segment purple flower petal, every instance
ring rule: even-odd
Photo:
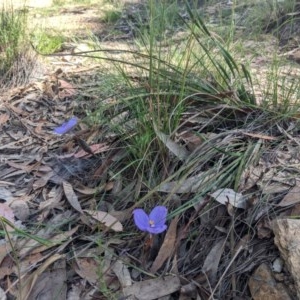
[[[148,231],[149,223],[149,218],[148,216],[143,209],[135,209],[133,212],[134,217],[134,221],[136,225],[140,230],[144,231]]]
[[[166,222],[167,212],[167,208],[164,206],[156,206],[151,212],[149,216],[149,219],[153,221],[156,227],[162,227]]]
[[[156,206],[151,212],[149,216],[147,215],[143,209],[136,209],[133,211],[134,217],[134,221],[136,225],[140,230],[149,232],[149,233],[153,234],[157,234],[162,232],[166,230],[167,229],[167,225],[165,225],[166,221],[167,213],[167,208],[163,206]]]
[[[161,226],[149,227],[147,230],[148,232],[153,234],[157,234],[161,233],[167,229],[167,225],[165,225]]]
[[[77,121],[78,121],[76,117],[72,117],[71,119],[64,123],[60,126],[56,128],[55,128],[53,132],[56,134],[64,134],[71,130],[77,123]]]

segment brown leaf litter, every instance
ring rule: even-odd
[[[132,207],[136,205],[132,200],[143,191],[142,184],[135,180],[125,187],[121,177],[108,180],[108,169],[119,154],[112,139],[97,127],[87,128],[82,121],[76,132],[61,136],[53,135],[53,129],[72,116],[78,105],[74,99],[77,94],[75,86],[65,78],[63,72],[57,72],[41,81],[12,91],[8,97],[2,99],[0,110],[2,123],[1,139],[0,198],[5,201],[2,215],[14,223],[16,218],[21,221],[26,230],[34,230],[31,234],[40,238],[36,240],[31,236],[24,238],[11,237],[3,240],[0,251],[1,288],[18,299],[34,299],[43,293],[50,298],[57,294],[61,300],[76,294],[82,299],[102,294],[98,287],[100,279],[113,292],[122,296],[140,299],[156,299],[172,295],[170,299],[210,299],[214,298],[229,299],[243,293],[242,283],[246,284],[250,273],[254,272],[249,282],[249,289],[254,299],[260,299],[256,289],[268,291],[268,286],[255,279],[266,262],[271,263],[280,257],[272,240],[272,227],[269,221],[277,216],[273,212],[276,207],[288,208],[296,203],[297,165],[300,160],[297,136],[288,136],[283,144],[277,144],[277,148],[256,159],[242,172],[238,193],[232,189],[217,190],[191,208],[183,216],[172,219],[164,239],[158,236],[149,240],[148,245],[141,235],[127,238],[116,233],[132,234],[128,229],[128,220]],[[157,187],[157,192],[180,197],[182,201],[199,191],[203,183],[213,179],[204,170],[180,180],[165,182]],[[205,146],[202,139],[193,137],[189,126],[195,130],[195,124],[185,122],[181,132],[177,132],[177,138],[184,137],[182,144],[156,129],[159,138],[176,158],[186,161],[191,152],[181,150],[193,141],[193,151]],[[272,143],[279,138],[260,133],[235,130],[225,136],[207,132],[206,139],[217,140],[225,144],[237,139],[243,140],[251,139],[255,145],[254,157],[265,143]],[[284,287],[281,291],[292,295],[284,280],[277,285]],[[122,199],[123,203],[114,207],[109,197]],[[266,194],[269,199],[264,205],[260,204],[259,197]],[[271,272],[270,284],[275,284],[279,276]],[[18,254],[18,265],[10,256],[13,250]],[[235,295],[226,293],[228,284],[234,287]],[[106,202],[95,198],[101,194],[108,197]],[[281,211],[281,217],[289,216],[289,209]],[[286,271],[282,269],[279,273],[285,276]],[[77,142],[79,137],[86,145]],[[294,269],[290,266],[290,272],[294,275]],[[31,228],[30,223],[37,224]]]
[[[86,160],[90,155],[73,143],[64,150],[64,143],[70,143],[70,137],[66,136],[59,137],[53,134],[53,128],[64,122],[72,114],[76,104],[73,99],[76,94],[76,88],[70,83],[54,74],[41,81],[12,90],[6,97],[2,97],[0,109],[1,129],[1,146],[0,152],[1,162],[0,169],[1,185],[0,198],[7,203],[1,203],[1,215],[14,223],[15,216],[25,224],[29,221],[44,222],[50,217],[52,221],[46,223],[48,227],[53,220],[53,228],[37,230],[36,235],[51,242],[50,246],[41,246],[40,242],[29,239],[18,245],[15,238],[13,244],[14,250],[18,249],[21,264],[35,253],[40,255],[39,262],[43,263],[37,268],[31,259],[30,265],[19,272],[21,276],[13,285],[6,280],[6,289],[18,298],[18,294],[22,293],[22,299],[35,299],[36,295],[40,294],[42,289],[44,294],[58,293],[53,287],[58,286],[56,282],[65,283],[65,277],[56,276],[53,267],[50,278],[47,273],[50,266],[55,264],[55,260],[63,260],[63,255],[48,251],[55,246],[62,251],[72,240],[66,241],[77,232],[76,226],[69,232],[65,230],[61,233],[54,233],[59,226],[58,222],[72,221],[72,214],[59,213],[63,210],[65,199],[69,202],[70,207],[83,214],[80,202],[88,190],[93,190],[93,195],[98,192],[92,186],[84,186],[84,180],[77,180],[77,184],[72,180],[72,184],[67,181],[72,177],[79,178],[82,168],[86,168]],[[95,155],[109,150],[109,146],[104,143],[96,143],[91,145],[91,149]],[[95,128],[86,132],[84,136],[89,142],[94,143],[89,138],[99,129]],[[7,239],[1,262],[5,262],[5,252],[9,255],[10,243]],[[98,169],[100,161],[99,157],[92,157],[94,170]],[[66,289],[60,288],[60,299],[66,298]],[[54,219],[51,210],[59,209]],[[36,269],[32,274],[28,273],[28,267]],[[66,271],[66,266],[60,266],[61,270]],[[0,267],[3,272],[4,265],[2,263]],[[20,282],[23,286],[20,291]],[[70,155],[64,151],[69,151]],[[92,175],[92,170],[89,166]]]
[[[299,186],[300,144],[299,134],[294,123],[299,116],[294,115],[288,127],[295,129],[273,132],[253,129],[245,130],[229,130],[224,133],[213,132],[212,127],[217,127],[209,114],[193,110],[182,117],[182,127],[172,136],[163,133],[159,128],[155,128],[157,137],[174,158],[183,163],[200,149],[208,151],[214,145],[229,145],[236,140],[242,143],[250,140],[252,155],[246,169],[241,168],[240,180],[236,189],[213,190],[204,197],[200,197],[182,213],[168,220],[168,229],[165,235],[150,237],[132,230],[131,211],[148,190],[143,180],[124,176],[111,176],[113,163],[122,156],[122,151],[116,146],[118,137],[107,136],[101,127],[88,128],[83,122],[79,122],[75,132],[61,136],[54,135],[52,130],[74,114],[82,103],[75,101],[79,92],[86,97],[87,91],[80,91],[61,69],[42,80],[11,91],[0,98],[0,201],[0,215],[30,235],[12,234],[13,228],[4,222],[0,223],[1,229],[7,230],[5,238],[0,240],[0,298],[6,294],[15,299],[114,299],[116,295],[123,299],[248,299],[296,299],[300,292],[298,245]],[[214,178],[215,174],[208,174],[209,162],[204,166],[197,166],[197,172],[186,174],[181,178],[163,181],[151,195],[153,203],[169,198],[170,212],[186,203]],[[230,91],[217,97],[233,96]],[[248,114],[242,110],[234,113],[244,115]],[[220,116],[225,108],[219,107]]]

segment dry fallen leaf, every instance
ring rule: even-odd
[[[69,182],[63,181],[63,186],[64,192],[68,201],[72,207],[76,210],[81,213],[83,213],[81,206],[78,200],[78,198],[74,191],[72,186]]]
[[[54,172],[51,171],[46,174],[45,174],[38,179],[34,181],[33,185],[33,189],[36,190],[40,188],[45,186],[53,175],[54,175]]]
[[[99,211],[87,210],[83,210],[86,212],[90,215],[95,219],[102,223],[107,227],[117,232],[119,232],[123,231],[123,227],[121,223],[114,217],[108,213],[107,212]]]
[[[89,257],[85,257],[83,258],[77,258],[76,260],[76,264],[74,267],[75,272],[81,277],[88,281],[91,285],[93,285],[97,283],[99,279],[98,270],[99,270],[99,266],[94,258]]]
[[[42,201],[39,205],[39,210],[49,209],[47,210],[60,206],[61,201],[63,197],[63,190],[61,186],[54,186],[49,192],[47,188],[43,189],[43,197],[45,200],[46,201]]]
[[[9,276],[17,271],[16,265],[11,255],[6,255],[4,259],[2,261],[0,265],[0,278],[1,282],[6,276]]]
[[[150,272],[154,273],[160,269],[165,261],[170,257],[171,257],[174,251],[175,244],[177,235],[177,230],[178,216],[176,216],[172,221],[165,236],[164,241],[159,251],[157,256],[150,269]]]
[[[61,259],[52,265],[50,271],[49,269],[38,276],[38,278],[34,286],[29,295],[28,299],[32,300],[45,299],[55,299],[66,300],[67,288],[66,259]]]
[[[173,141],[169,136],[165,134],[158,130],[155,124],[153,124],[154,130],[159,139],[163,142],[168,149],[179,159],[181,160],[185,160],[189,155],[190,154],[188,150],[187,150],[182,146]]]
[[[179,290],[181,286],[179,277],[170,275],[166,276],[148,280],[137,282],[130,286],[123,289],[124,297],[129,296],[136,297],[133,299],[146,300],[153,300],[165,296],[169,295]]]
[[[300,187],[298,186],[296,186],[292,188],[288,193],[278,204],[278,206],[282,207],[289,206],[293,204],[299,203],[300,201]]]
[[[6,123],[9,119],[10,118],[8,114],[4,113],[6,114],[0,114],[0,125],[2,125]]]
[[[211,286],[214,286],[216,282],[217,277],[217,273],[220,260],[223,253],[226,239],[224,238],[214,244],[214,245],[208,254],[205,260],[203,265],[202,270],[206,275],[208,278],[210,282]]]
[[[105,152],[109,150],[111,148],[105,143],[100,143],[102,144],[98,144],[90,145],[89,147],[91,151],[94,155],[97,154]],[[83,150],[81,150],[74,154],[74,157],[79,158],[86,157],[90,157],[91,155],[91,154]]]
[[[47,268],[56,261],[60,259],[64,258],[64,256],[56,253],[57,254],[55,254],[51,256],[37,269],[31,274],[28,275],[22,282],[22,291],[21,295],[22,296],[18,295],[17,300],[25,300],[29,299],[31,300],[30,295],[36,283],[40,277],[42,273],[44,273]]]
[[[12,223],[14,223],[15,222],[14,217],[14,213],[12,209],[5,203],[0,203],[0,217],[3,217]]]
[[[131,285],[132,283],[131,277],[128,268],[121,260],[117,260],[117,261],[113,263],[112,268],[113,271],[116,275],[122,287],[123,288],[124,288]]]
[[[98,191],[99,193],[99,189],[97,188],[92,188],[84,186],[81,185],[81,186],[74,187],[74,191],[75,190],[80,193],[86,195],[95,195]]]
[[[70,83],[65,81],[65,80],[60,79],[59,82],[59,95],[61,99],[68,97],[72,97],[72,96],[76,95],[77,91],[75,87]]]
[[[220,203],[225,205],[228,203],[237,208],[239,208],[246,209],[247,205],[247,202],[245,197],[243,197],[243,195],[239,193],[236,193],[234,190],[227,188],[223,189],[220,189],[211,194],[210,196]]]

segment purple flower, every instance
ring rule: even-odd
[[[156,206],[151,212],[149,216],[147,215],[143,209],[135,209],[133,212],[134,217],[134,221],[136,225],[140,230],[149,232],[149,233],[153,234],[157,234],[162,232],[166,230],[167,228],[168,227],[164,224],[166,223],[167,209],[165,206]]]
[[[71,130],[77,123],[77,119],[76,117],[72,117],[71,119],[64,123],[60,126],[56,128],[55,128],[53,132],[56,134],[64,134]]]

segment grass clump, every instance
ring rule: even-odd
[[[122,15],[122,11],[118,9],[112,8],[114,9],[108,9],[104,10],[104,15],[100,19],[106,23],[115,23],[120,19]]]
[[[294,17],[288,13],[294,13],[296,6],[296,1],[294,0],[281,1],[269,0],[262,1],[249,1],[240,3],[239,1],[235,2],[231,10],[234,17],[237,25],[242,26],[248,34],[257,35],[267,31],[277,30],[283,25],[294,21]]]
[[[51,54],[56,52],[60,50],[65,39],[62,35],[50,33],[40,30],[34,32],[31,36],[32,42],[39,53],[46,54]]]
[[[25,10],[15,11],[12,6],[8,5],[7,7],[3,5],[0,12],[0,69],[0,75],[5,75],[8,71],[17,60],[21,53],[22,52],[25,41],[27,21],[27,15]]]
[[[235,182],[233,167],[239,165],[238,159],[234,152],[244,148],[244,144],[239,142],[230,150],[224,145],[211,149],[210,156],[196,157],[187,159],[189,151],[181,150],[187,146],[175,143],[176,136],[181,136],[182,132],[187,131],[195,137],[206,140],[207,148],[215,143],[205,136],[210,132],[221,134],[225,127],[230,131],[237,126],[243,126],[243,114],[239,114],[239,107],[244,105],[254,110],[255,100],[249,89],[251,85],[251,78],[247,70],[234,59],[218,39],[211,34],[199,17],[189,7],[187,11],[190,17],[191,22],[180,19],[190,33],[185,41],[178,44],[172,41],[168,44],[165,43],[165,34],[170,20],[167,13],[169,5],[164,2],[159,14],[156,5],[156,1],[149,1],[150,19],[148,32],[143,32],[139,39],[140,52],[132,51],[127,52],[129,57],[126,61],[114,58],[114,51],[107,51],[108,59],[116,64],[117,68],[122,76],[127,96],[123,96],[109,108],[102,106],[101,112],[111,120],[118,120],[117,123],[103,121],[108,129],[123,137],[124,144],[129,154],[130,163],[126,164],[135,168],[134,174],[141,176],[147,186],[152,188],[164,181],[190,177],[197,173],[198,163],[206,169],[208,160],[212,163],[211,167],[215,166],[214,159],[227,153],[228,159],[222,158],[230,165],[224,174],[217,172],[220,177],[226,179],[226,183],[215,177],[211,184],[206,183],[206,187],[202,186],[202,192],[206,192],[220,180],[220,186],[224,186]],[[193,118],[206,119],[208,123],[194,128],[186,125],[193,123]],[[129,65],[135,76],[131,76],[122,66]],[[210,110],[215,106],[215,110]]]
[[[102,13],[101,17],[101,21],[106,22],[104,23],[114,24],[119,20],[120,20],[122,16],[122,12],[124,7],[124,4],[121,3],[117,1],[118,2],[112,1],[103,1],[103,3],[101,7]]]
[[[277,125],[291,117],[297,109],[297,104],[290,108],[288,99],[297,92],[298,83],[290,85],[284,82],[283,100],[278,93],[281,85],[278,81],[279,68],[275,65],[265,87],[265,101],[260,101],[250,72],[240,61],[231,54],[233,39],[224,42],[221,37],[210,31],[196,10],[188,6],[185,13],[189,18],[178,16],[185,36],[183,40],[168,37],[165,33],[174,19],[169,17],[168,10],[173,3],[161,2],[161,9],[157,9],[155,0],[148,2],[149,18],[147,30],[141,30],[137,45],[139,50],[122,51],[126,58],[120,57],[120,50],[101,50],[99,55],[95,52],[91,53],[91,57],[104,59],[115,65],[122,92],[114,96],[115,100],[108,104],[106,100],[100,101],[94,112],[89,111],[89,118],[97,116],[98,123],[105,128],[110,135],[119,137],[126,152],[121,161],[115,162],[115,168],[126,177],[131,173],[135,179],[141,178],[145,187],[144,196],[139,199],[138,205],[145,203],[155,194],[159,201],[168,203],[182,182],[199,175],[201,179],[196,189],[195,197],[178,208],[177,212],[182,213],[194,204],[195,200],[218,188],[230,187],[238,191],[242,174],[255,160],[252,156],[252,150],[260,147],[258,143],[246,137],[242,132],[262,133],[270,136],[280,134]],[[174,181],[179,183],[167,197],[160,195],[161,186]],[[196,145],[192,146],[190,139],[197,140]]]
[[[202,197],[213,190],[224,187],[230,187],[238,190],[243,170],[248,168],[255,160],[251,155],[253,149],[259,147],[258,143],[244,136],[242,132],[262,132],[266,135],[279,134],[277,125],[292,116],[298,105],[290,107],[288,99],[297,92],[298,83],[293,83],[290,87],[284,81],[284,99],[279,97],[278,68],[274,65],[268,84],[264,84],[264,101],[258,101],[252,77],[245,65],[231,54],[233,39],[224,42],[222,38],[210,31],[204,23],[196,10],[188,6],[185,13],[189,18],[177,16],[186,37],[181,42],[166,35],[169,25],[175,22],[172,5],[177,2],[160,2],[161,8],[157,9],[157,0],[148,2],[149,20],[147,30],[140,30],[137,46],[140,50],[123,51],[127,58],[119,58],[120,50],[101,50],[101,56],[94,52],[90,56],[94,58],[102,58],[116,65],[117,75],[110,74],[109,78],[118,78],[122,92],[113,96],[115,100],[107,103],[106,99],[99,102],[94,111],[89,111],[89,120],[105,127],[108,135],[119,136],[122,142],[121,147],[126,149],[126,155],[113,167],[127,177],[131,173],[135,179],[141,177],[143,184],[147,187],[144,191],[146,195],[139,200],[139,204],[146,202],[155,193],[159,200],[168,203],[179,187],[181,182],[198,175],[203,178],[196,190],[195,198],[178,208],[178,212],[182,213],[192,206],[197,197]],[[168,197],[159,197],[160,186],[176,180],[178,185]],[[198,141],[194,147],[183,137],[187,135]]]

